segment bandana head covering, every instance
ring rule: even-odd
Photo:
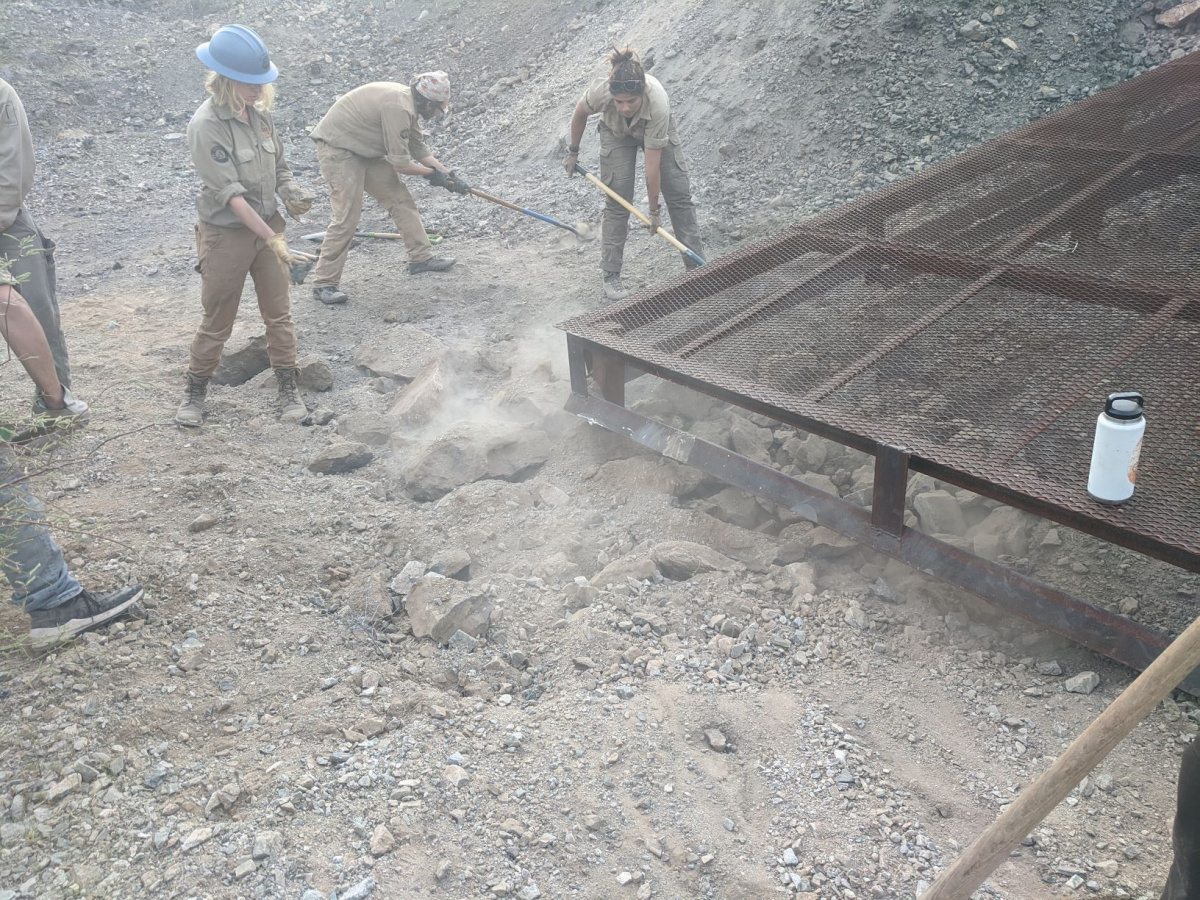
[[[438,102],[445,106],[449,105],[450,95],[450,85],[447,73],[443,71],[435,71],[421,74],[416,77],[415,88],[421,95],[431,101]]]

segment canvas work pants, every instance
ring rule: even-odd
[[[663,148],[660,163],[662,197],[669,214],[669,228],[679,241],[700,256],[704,255],[694,203],[692,199],[688,171],[679,145],[673,142]],[[633,137],[618,137],[602,125],[599,129],[601,146],[600,175],[602,181],[628,201],[633,202],[638,150],[642,148],[642,142]],[[603,217],[601,247],[601,267],[604,272],[621,272],[624,248],[628,232],[630,213],[612,198],[607,198]],[[684,256],[685,265],[690,268],[693,263]]]
[[[318,261],[312,272],[312,280],[315,287],[339,284],[350,245],[361,218],[364,192],[376,200],[391,216],[398,232],[402,235],[410,263],[422,262],[433,257],[432,247],[412,196],[392,166],[384,159],[368,159],[318,140],[316,144],[322,176],[329,188],[332,217],[322,244]]]
[[[197,225],[198,269],[202,276],[201,298],[203,318],[190,347],[189,371],[196,376],[210,377],[217,368],[224,345],[232,332],[247,275],[252,279],[259,308],[265,325],[268,354],[272,368],[295,368],[297,359],[297,340],[291,312],[288,275],[273,252],[250,229],[216,226],[202,221]],[[285,229],[284,219],[277,214],[268,224],[279,234]]]
[[[1178,796],[1173,833],[1174,859],[1161,900],[1192,900],[1200,896],[1200,739],[1194,739],[1184,752],[1178,783]]]
[[[12,224],[0,234],[0,254],[12,262],[7,274],[14,280],[23,275],[29,277],[15,285],[41,325],[46,337],[60,382],[66,387],[70,388],[70,372],[67,348],[60,321],[59,305],[56,298],[55,243],[44,236],[27,210],[22,207]]]

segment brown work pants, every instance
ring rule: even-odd
[[[322,176],[329,188],[332,214],[312,277],[314,286],[339,285],[349,247],[361,218],[364,191],[372,197],[391,215],[398,232],[402,234],[410,263],[425,261],[432,257],[432,248],[413,198],[390,163],[383,159],[369,159],[317,140],[316,144]]]
[[[211,376],[217,368],[223,347],[232,331],[247,275],[251,277],[265,326],[269,360],[272,368],[294,368],[297,360],[297,342],[290,304],[289,277],[276,255],[248,228],[215,226],[202,221],[197,225],[198,269],[202,276],[201,298],[203,318],[191,345],[189,371],[198,376]],[[276,233],[283,233],[285,226],[283,218],[277,215],[268,223]]]
[[[662,149],[660,164],[661,192],[669,213],[669,226],[676,239],[703,258],[701,237],[694,203],[692,199],[688,171],[679,145],[673,141]],[[600,175],[602,181],[628,201],[633,202],[638,150],[642,148],[642,142],[632,137],[618,137],[602,124],[599,130],[601,146]],[[601,269],[606,272],[620,273],[622,267],[624,247],[628,233],[630,212],[611,198],[607,198],[603,217],[601,247]],[[689,269],[694,264],[685,255],[684,263]]]

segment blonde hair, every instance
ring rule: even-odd
[[[205,82],[205,88],[212,96],[215,103],[228,108],[238,115],[243,112],[245,105],[236,91],[236,81],[214,71],[209,73]],[[265,111],[270,108],[274,100],[275,93],[273,84],[263,84],[260,99],[253,105],[260,111]]]

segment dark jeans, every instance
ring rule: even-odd
[[[1174,859],[1161,900],[1195,900],[1200,897],[1200,738],[1193,740],[1184,753],[1178,783],[1178,798],[1173,833]]]
[[[43,328],[60,382],[69,389],[71,382],[67,348],[60,321],[59,307],[56,297],[56,280],[54,254],[55,243],[44,236],[27,210],[21,208],[15,221],[0,234],[0,254],[12,261],[9,273],[13,278],[28,274],[27,280],[15,286]]]

